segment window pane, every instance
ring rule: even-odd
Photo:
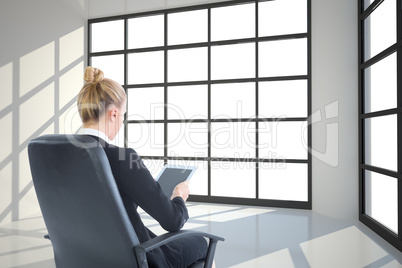
[[[268,1],[259,3],[259,37],[266,36],[289,34],[302,33],[307,33],[307,5],[306,0],[283,0],[279,1]]]
[[[124,55],[109,55],[111,56],[106,56],[92,57],[91,60],[91,65],[92,67],[101,69],[104,73],[105,77],[109,78],[117,82],[122,85],[124,84]]]
[[[254,3],[250,4],[245,4],[225,7],[213,8],[211,10],[211,41],[234,39],[244,38],[255,37],[255,4]]]
[[[128,110],[127,109],[128,120],[153,120],[164,119],[164,91],[163,87],[157,87],[153,88],[131,88],[127,90],[128,96],[127,102]]]
[[[190,188],[190,195],[208,195],[208,163],[207,161],[203,161],[181,160],[169,160],[168,163],[169,164],[187,166],[194,166],[197,168],[191,179],[189,186]]]
[[[397,171],[397,115],[389,115],[385,116],[377,117],[365,120],[365,163],[371,165],[392,170]]]
[[[280,162],[267,162],[265,163],[259,163],[259,197],[262,199],[286,200],[299,201],[308,201],[308,164],[295,164]]]
[[[307,117],[307,106],[308,102],[307,85],[307,80],[294,80],[292,81],[285,81],[263,82],[259,83],[259,116],[262,118],[268,118],[272,117],[275,118],[303,117]]]
[[[212,79],[220,79],[243,78],[248,78],[255,77],[255,44],[251,43],[245,43],[247,44],[225,45],[219,46],[215,46],[211,48],[211,73]]]
[[[378,6],[370,16],[366,18],[364,22],[365,34],[364,44],[365,56],[365,60],[369,59],[390,46],[396,43],[396,37],[397,33],[396,28],[396,1],[392,0],[386,0]]]
[[[249,162],[219,162],[211,161],[211,195],[216,196],[232,197],[249,198],[256,198],[256,181],[255,177],[256,173],[255,167],[255,163]]]
[[[259,157],[265,159],[275,159],[279,160],[286,159],[307,159],[307,124],[304,122],[294,122],[268,121],[259,123]]]
[[[151,124],[143,123],[140,124],[128,124],[128,136],[127,140],[129,148],[133,148],[141,156],[164,156],[164,125],[160,123]]]
[[[208,157],[208,123],[192,123],[169,123],[168,128],[168,156],[177,157],[181,156],[192,157]]]
[[[307,41],[306,37],[301,39],[296,39],[275,41],[261,42],[259,45],[259,77],[281,76],[302,75],[307,75]]]
[[[184,44],[188,43],[207,42],[208,40],[208,13],[206,9],[200,10],[193,11],[168,14],[168,45]]]
[[[211,124],[211,153],[213,157],[248,158],[255,158],[255,149],[256,145],[255,140],[255,122],[232,122],[228,121],[230,122],[214,123]]]
[[[206,47],[200,48],[194,48],[184,49],[170,50],[168,53],[168,82],[192,81],[206,80],[208,76],[207,72],[208,70],[208,51]]]
[[[250,118],[255,116],[255,83],[235,83],[231,84],[216,84],[211,86],[211,118]]]
[[[168,87],[168,119],[206,119],[208,116],[208,89],[206,85],[198,85],[194,86],[182,86]]]
[[[158,83],[164,82],[164,51],[158,51],[156,52],[151,52],[128,54],[128,83],[131,84]]]
[[[128,49],[136,48],[149,47],[164,46],[164,15],[156,15],[158,16],[153,16],[136,18],[127,20],[128,26]]]
[[[153,16],[134,18],[128,20],[128,48],[130,49],[147,47],[164,46],[164,15],[157,15]]]
[[[124,20],[119,20],[115,21],[111,21],[95,23],[91,23],[91,52],[111,51],[124,49]]]
[[[396,233],[398,233],[398,191],[397,178],[390,177],[374,172],[369,171],[365,170],[365,213],[390,229]]]
[[[396,53],[393,54],[378,62],[373,65],[365,70],[365,112],[371,112],[393,108],[396,108],[397,104],[397,76]]]

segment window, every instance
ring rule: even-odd
[[[401,72],[402,62],[400,57],[401,53],[401,1],[388,0],[378,1],[359,0],[359,33],[361,41],[359,47],[359,91],[360,95],[359,102],[360,169],[359,181],[360,195],[360,204],[359,219],[400,250],[402,251],[401,234],[402,198],[401,178],[402,150],[402,136],[398,133],[401,126],[401,107],[402,87]]]
[[[107,76],[120,82],[126,90],[128,98],[124,129],[125,135],[125,146],[134,148],[142,157],[152,174],[156,175],[165,163],[198,166],[197,172],[192,178],[190,200],[194,201],[302,208],[311,209],[311,157],[307,150],[310,146],[311,136],[309,117],[311,113],[310,50],[310,0],[249,1],[227,2],[155,11],[89,20],[89,64],[104,70]],[[108,35],[113,37],[109,44]]]

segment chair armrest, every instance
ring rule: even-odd
[[[208,233],[196,231],[188,230],[182,230],[177,232],[166,233],[149,240],[134,247],[135,254],[136,254],[139,267],[142,268],[148,267],[146,256],[146,252],[150,251],[161,246],[174,241],[180,238],[192,236],[200,236],[204,237],[209,238],[209,243],[207,255],[205,259],[205,267],[211,267],[214,257],[216,246],[218,241],[224,241],[224,238],[213,235]]]

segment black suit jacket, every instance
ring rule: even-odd
[[[137,153],[132,148],[123,148],[112,145],[97,137],[91,135],[101,144],[108,158],[109,162],[126,210],[140,242],[144,242],[156,236],[143,223],[137,210],[139,206],[158,222],[167,231],[172,232],[180,230],[188,219],[188,212],[184,201],[181,197],[177,197],[172,200],[163,193],[159,185],[154,179],[146,167]],[[181,252],[181,246],[176,244],[171,244],[154,250],[147,255],[150,267],[174,267],[175,257],[180,256]]]

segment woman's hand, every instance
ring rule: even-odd
[[[172,199],[179,196],[180,197],[185,201],[186,201],[188,197],[190,192],[189,187],[189,180],[187,180],[183,182],[178,184],[174,189],[172,194],[171,199]]]

